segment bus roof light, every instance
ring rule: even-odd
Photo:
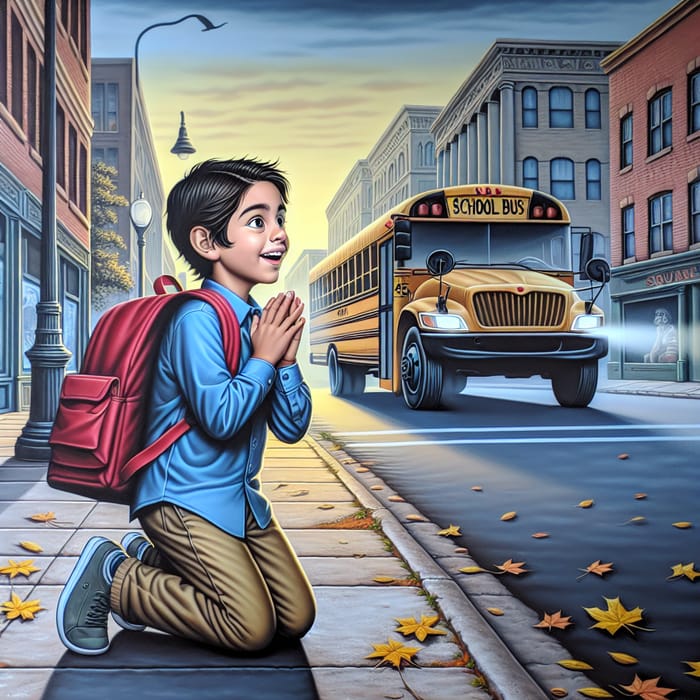
[[[429,213],[429,207],[427,203],[423,202],[422,202],[418,205],[417,210],[417,215],[419,216],[423,216],[427,217]]]
[[[535,205],[532,209],[532,217],[535,218],[543,218],[544,214],[544,207],[541,205]]]
[[[444,209],[442,203],[436,202],[431,205],[431,212],[430,212],[432,216],[440,217],[444,215]]]
[[[549,219],[555,219],[559,218],[559,210],[554,206],[551,205],[546,207],[546,217]]]

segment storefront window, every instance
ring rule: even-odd
[[[625,363],[676,363],[679,358],[677,323],[678,302],[677,297],[670,295],[640,302],[631,302],[624,305],[625,347]]]
[[[40,240],[32,234],[25,230],[22,235],[22,354],[22,369],[24,373],[28,373],[32,370],[30,362],[25,353],[34,345],[37,320],[36,306],[40,300]]]
[[[62,296],[61,302],[62,310],[63,342],[65,346],[72,354],[66,369],[70,371],[77,371],[80,363],[79,353],[80,349],[80,274],[78,268],[67,260],[61,260]]]
[[[6,260],[7,252],[7,248],[6,244],[7,238],[7,220],[5,216],[0,213],[0,328],[9,329],[6,308],[7,301],[6,282],[6,276],[7,264]],[[4,334],[4,338],[0,342],[0,373],[7,374],[8,370],[8,361],[7,363],[9,349],[8,344],[8,336],[12,333]]]

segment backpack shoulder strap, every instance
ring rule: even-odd
[[[217,314],[221,328],[224,352],[227,364],[233,376],[237,373],[240,356],[240,326],[237,318],[231,306],[222,295],[213,290],[195,289],[176,293],[184,302],[184,297],[201,299],[213,306]],[[184,418],[167,430],[153,443],[133,456],[123,467],[120,471],[123,479],[128,480],[142,468],[154,460],[191,428],[193,423]]]

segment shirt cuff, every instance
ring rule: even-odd
[[[297,363],[296,363],[283,367],[277,370],[277,381],[283,390],[289,391],[294,389],[303,383],[303,379],[301,372]]]
[[[270,363],[265,360],[251,356],[247,362],[244,369],[245,374],[259,382],[263,386],[269,389],[272,385],[274,381],[276,372],[275,367]]]

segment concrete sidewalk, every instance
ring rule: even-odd
[[[13,459],[15,441],[27,419],[27,414],[0,415],[0,567],[30,558],[39,570],[27,576],[0,576],[0,603],[10,599],[11,592],[23,600],[39,600],[42,608],[33,620],[8,620],[0,614],[0,698],[75,700],[100,698],[243,698],[313,700],[419,698],[426,700],[483,700],[490,697],[534,700],[546,696],[512,656],[459,589],[410,536],[393,515],[380,507],[368,490],[347,473],[343,465],[310,436],[292,447],[270,439],[265,455],[264,489],[313,583],[318,605],[317,621],[301,643],[279,646],[260,654],[234,657],[150,630],[142,633],[122,631],[110,620],[111,651],[101,656],[82,657],[66,650],[56,635],[54,617],[58,595],[87,539],[99,533],[117,541],[130,529],[126,507],[89,500],[51,489],[45,482],[46,464]],[[412,665],[400,672],[388,666],[374,667],[378,659],[367,659],[375,644],[386,644],[390,638],[420,649]],[[435,615],[438,608],[442,614],[436,628],[446,633],[421,641],[397,633],[397,619]],[[464,631],[474,637],[489,670],[487,690],[465,652]],[[419,585],[409,568],[431,578],[432,594]],[[36,554],[23,550],[18,543],[29,540],[40,545],[44,551]],[[29,516],[54,512],[55,520],[38,523]],[[378,505],[372,514],[367,504]]]

